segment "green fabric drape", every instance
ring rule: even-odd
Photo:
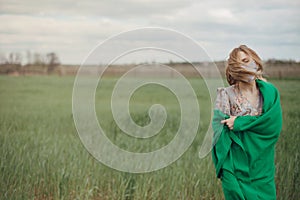
[[[257,79],[256,83],[264,99],[263,103],[262,114],[258,116],[237,116],[234,122],[233,131],[219,121],[231,117],[218,110],[214,110],[214,115],[212,124],[214,132],[212,156],[216,171],[217,177],[221,179],[224,193],[226,199],[276,199],[276,192],[274,179],[275,173],[274,154],[275,150],[275,146],[282,128],[282,112],[280,102],[280,96],[278,90],[270,83]]]

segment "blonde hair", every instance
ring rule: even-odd
[[[225,69],[226,73],[227,82],[231,85],[233,85],[240,81],[243,81],[247,79],[247,76],[252,75],[259,79],[266,81],[267,80],[262,77],[263,70],[262,61],[255,51],[245,45],[241,45],[238,47],[233,49],[231,52],[227,61],[226,70]],[[240,66],[244,63],[240,60],[239,56],[239,52],[241,52],[241,51],[252,58],[255,62],[258,67],[257,73],[247,71],[247,70]]]

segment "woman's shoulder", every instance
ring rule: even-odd
[[[270,90],[272,90],[276,92],[277,94],[279,92],[277,88],[273,83],[269,82],[266,80],[259,79],[256,81],[262,85],[264,85],[264,87],[266,87]]]
[[[225,95],[230,96],[234,94],[235,94],[236,89],[236,85],[231,85],[227,87],[218,87],[217,90],[217,94]]]

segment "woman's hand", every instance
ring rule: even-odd
[[[221,122],[222,124],[226,124],[229,128],[231,131],[233,129],[234,123],[235,120],[237,116],[229,116],[231,117],[225,120],[222,120]]]

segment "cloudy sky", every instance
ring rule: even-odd
[[[202,46],[213,60],[223,60],[227,58],[230,50],[241,44],[246,44],[254,49],[265,60],[271,58],[300,60],[300,0],[283,0],[247,1],[233,0],[227,1],[205,0],[166,0],[162,1],[154,0],[127,0],[121,1],[109,0],[0,0],[0,53],[5,54],[12,52],[22,52],[26,60],[26,51],[44,53],[55,51],[58,54],[62,63],[71,64],[80,64],[97,45],[116,34],[143,27],[161,27],[176,30],[192,38]],[[130,55],[126,61],[139,62],[139,56]],[[155,40],[160,40],[157,34]],[[114,50],[108,48],[107,52]]]

